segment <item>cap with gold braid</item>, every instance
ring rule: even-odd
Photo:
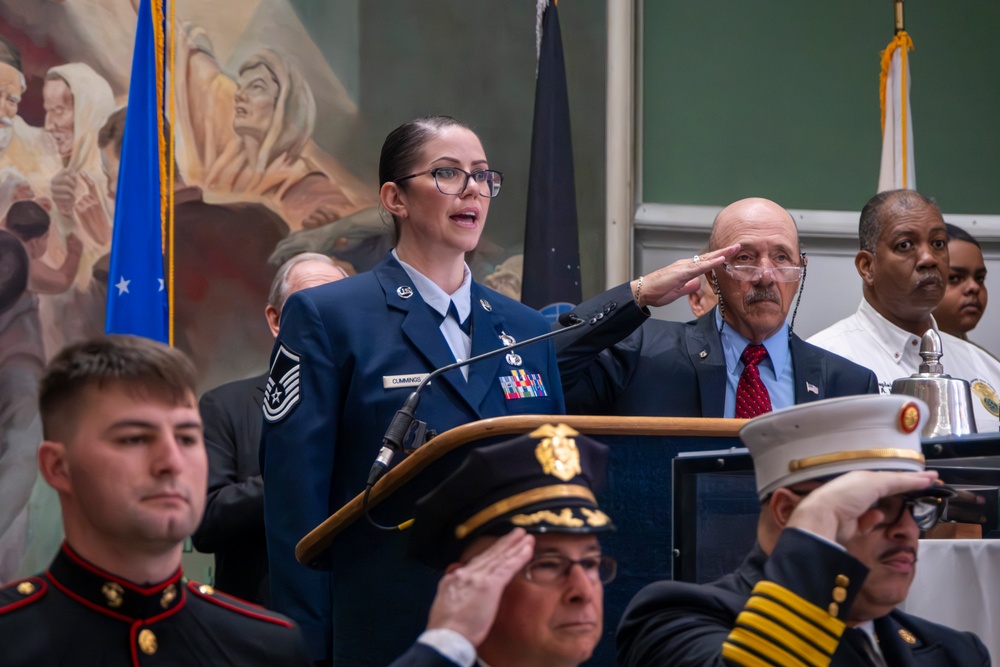
[[[739,432],[753,458],[759,496],[762,500],[776,489],[809,480],[828,478],[854,470],[884,470],[921,471],[925,468],[920,439],[922,427],[929,414],[928,406],[921,400],[907,395],[859,395],[813,402],[775,411],[751,420]]]
[[[457,560],[466,545],[481,534],[501,535],[518,526],[535,533],[551,532],[579,534],[597,533],[615,530],[610,518],[599,509],[593,490],[604,480],[607,448],[563,424],[542,426],[528,435],[506,442],[474,449],[457,470],[417,503],[409,543],[410,556],[434,567],[443,567]]]

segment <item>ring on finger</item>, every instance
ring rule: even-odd
[[[699,254],[695,254],[692,259],[693,263],[695,264],[699,264],[702,260],[702,259]]]

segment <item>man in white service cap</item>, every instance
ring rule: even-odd
[[[989,654],[979,638],[894,610],[906,597],[915,573],[919,533],[936,523],[953,491],[936,483],[937,472],[925,471],[919,436],[929,410],[921,400],[899,395],[843,397],[787,408],[750,420],[739,433],[754,459],[758,493],[762,503],[756,544],[737,571],[706,585],[663,581],[644,588],[629,604],[617,633],[618,665],[790,665],[852,667],[860,665],[932,667],[990,665]]]

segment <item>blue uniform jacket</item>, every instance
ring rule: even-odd
[[[439,316],[425,304],[398,262],[390,255],[369,273],[292,294],[283,309],[281,327],[272,356],[272,369],[265,395],[265,415],[260,451],[265,490],[264,507],[270,569],[272,606],[299,622],[314,660],[331,655],[331,614],[339,614],[337,641],[347,644],[358,639],[354,634],[384,620],[384,600],[377,603],[356,584],[358,566],[374,552],[387,553],[386,542],[402,555],[403,535],[384,535],[365,526],[352,526],[360,540],[333,549],[333,573],[309,570],[294,559],[294,546],[307,533],[362,490],[390,420],[414,388],[400,382],[456,361],[439,329]],[[562,414],[565,409],[554,349],[550,340],[516,350],[522,365],[511,365],[506,354],[471,364],[467,383],[459,369],[443,374],[424,389],[415,417],[439,433],[471,421],[510,414]],[[519,341],[548,332],[549,326],[540,314],[473,281],[472,286],[472,355],[502,347],[501,334]],[[413,600],[413,634],[393,631],[402,645],[386,646],[389,662],[403,651],[422,629],[433,593],[434,574],[426,570],[428,599]],[[519,398],[506,396],[500,380],[522,374],[536,377],[532,391],[543,396]],[[399,576],[405,589],[420,587],[402,556],[378,576]],[[407,617],[399,607],[405,601],[393,600],[393,617]],[[384,521],[400,522],[410,516],[391,516]],[[336,602],[338,594],[361,598]]]

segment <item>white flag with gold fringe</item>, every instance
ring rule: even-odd
[[[916,189],[912,116],[910,102],[910,87],[911,81],[908,54],[913,48],[913,42],[905,30],[899,30],[882,54],[881,89],[880,95],[881,101],[883,142],[878,188],[879,192],[892,189]]]

